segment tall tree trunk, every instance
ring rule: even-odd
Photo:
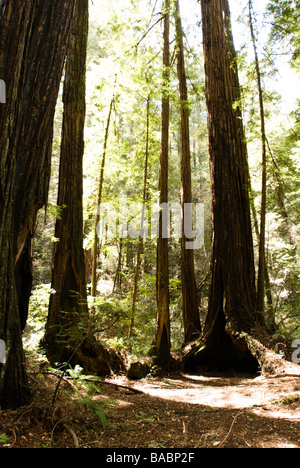
[[[13,2],[2,0],[0,4],[0,37],[2,45],[0,55],[0,75],[6,84],[7,94],[6,105],[1,105],[0,132],[1,173],[0,180],[0,237],[1,267],[0,290],[0,337],[6,342],[7,350],[6,364],[0,364],[0,407],[17,407],[27,402],[29,398],[21,336],[21,322],[26,321],[27,310],[20,316],[14,267],[21,255],[25,244],[33,234],[37,212],[46,201],[50,174],[50,159],[52,142],[53,120],[65,55],[67,41],[74,10],[74,1],[54,0],[50,2],[26,0]],[[19,290],[27,290],[24,297],[29,296],[30,283],[25,289],[25,282]],[[18,278],[18,284],[23,282],[22,272]],[[26,274],[25,281],[29,282]]]
[[[93,253],[92,272],[92,279],[91,296],[96,297],[97,291],[97,269],[99,254],[99,239],[97,230],[100,219],[100,208],[102,201],[103,183],[104,179],[104,175],[106,160],[107,145],[108,141],[111,118],[114,105],[115,98],[113,97],[111,101],[107,121],[105,135],[103,152],[100,172],[100,176],[98,192],[97,203],[97,212],[95,220],[94,239]]]
[[[170,338],[169,285],[169,265],[168,238],[163,237],[163,208],[159,214],[159,234],[157,242],[157,308],[156,327],[155,344],[157,356],[160,364],[162,368],[167,369],[169,365],[171,342]],[[168,167],[169,145],[169,127],[170,105],[169,91],[170,73],[170,45],[169,41],[170,31],[170,0],[165,0],[164,23],[164,40],[163,63],[163,86],[162,111],[161,146],[159,178],[159,185],[160,197],[159,202],[161,206],[168,203]]]
[[[267,179],[266,156],[266,148],[267,142],[266,138],[265,121],[264,104],[262,86],[260,67],[257,49],[255,32],[253,22],[253,8],[252,1],[249,0],[248,7],[249,5],[249,21],[255,59],[255,64],[259,101],[260,113],[261,129],[262,151],[262,180],[261,203],[260,235],[259,240],[259,255],[258,268],[257,291],[257,307],[258,317],[261,324],[264,325],[265,321],[264,315],[265,311],[265,273],[266,267],[265,263],[266,255],[265,248],[266,226],[266,189]]]
[[[185,343],[195,340],[201,334],[201,328],[198,304],[198,298],[195,275],[194,264],[194,250],[189,248],[187,243],[194,240],[187,237],[185,228],[186,224],[186,218],[191,218],[191,213],[185,209],[186,204],[192,204],[191,156],[190,145],[189,112],[188,96],[185,66],[185,62],[183,40],[183,33],[180,12],[179,0],[176,0],[175,5],[176,29],[177,57],[177,66],[179,83],[180,101],[180,114],[181,118],[180,125],[181,129],[180,140],[181,168],[181,201],[183,217],[182,222],[181,256],[182,270],[181,276],[182,290],[182,303]]]
[[[249,197],[249,176],[247,155],[241,111],[234,104],[239,96],[239,86],[230,21],[230,12],[227,0],[202,0],[203,36],[206,82],[206,95],[208,116],[209,146],[211,174],[213,221],[213,234],[210,293],[208,313],[204,331],[204,346],[197,356],[198,363],[208,364],[219,368],[236,367],[249,368],[257,365],[244,340],[239,337],[241,332],[250,333],[255,325],[256,298],[255,281],[255,273]]]
[[[124,367],[117,355],[108,352],[95,338],[96,330],[91,329],[88,315],[87,296],[85,277],[85,263],[83,245],[83,209],[82,205],[83,177],[82,168],[84,148],[84,129],[86,105],[85,101],[86,61],[89,17],[88,0],[77,0],[74,21],[67,53],[67,58],[63,97],[64,105],[58,201],[59,206],[64,207],[61,214],[61,218],[57,220],[55,236],[60,240],[55,244],[53,253],[52,282],[53,293],[50,298],[49,311],[45,335],[43,344],[46,349],[48,358],[51,363],[58,362],[62,363],[79,364],[87,372],[97,375],[109,374],[112,370],[120,370]]]
[[[145,156],[144,175],[143,198],[143,202],[141,218],[141,229],[138,241],[137,256],[134,278],[132,297],[131,312],[131,318],[129,330],[129,338],[133,338],[133,334],[135,319],[135,314],[136,304],[138,293],[138,284],[140,272],[141,262],[141,258],[143,250],[144,242],[144,234],[145,212],[145,208],[147,200],[148,171],[149,151],[149,141],[150,119],[150,97],[148,97],[147,102],[147,113],[146,136],[146,147]],[[131,349],[131,342],[130,347]]]
[[[58,200],[58,206],[63,207],[60,218],[56,220],[55,237],[59,240],[54,244],[51,283],[53,292],[50,297],[49,312],[44,343],[50,362],[66,362],[72,350],[71,342],[75,339],[72,335],[78,331],[78,326],[81,320],[87,320],[88,311],[87,304],[87,295],[85,279],[85,265],[83,245],[83,210],[82,203],[83,181],[83,172],[82,168],[84,149],[85,97],[86,61],[88,29],[88,0],[77,0],[74,22],[67,53],[67,58],[63,97],[64,109],[61,148]]]

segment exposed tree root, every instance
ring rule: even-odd
[[[273,351],[271,347],[272,345],[270,338],[265,332],[258,327],[250,333],[242,332],[234,332],[227,327],[223,337],[223,347],[218,347],[217,343],[213,344],[202,335],[198,340],[188,344],[176,353],[176,360],[180,363],[182,370],[187,370],[194,369],[198,367],[206,367],[210,369],[226,370],[226,366],[228,369],[243,371],[255,371],[255,361],[257,364],[257,371],[267,375],[300,375],[300,366],[288,361],[281,355]]]

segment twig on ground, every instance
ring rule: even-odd
[[[104,385],[111,385],[117,387],[115,388],[120,388],[125,389],[132,392],[136,394],[146,394],[143,391],[136,389],[132,387],[122,385],[111,382],[103,381],[99,382]]]
[[[79,444],[78,439],[76,434],[72,428],[65,424],[63,424],[66,429],[68,430],[72,437],[74,442],[74,448],[79,448]]]
[[[229,437],[231,433],[235,423],[238,417],[244,413],[245,412],[241,412],[237,414],[234,419],[232,423],[229,431],[225,438],[218,444],[216,448],[221,448],[225,443]]]
[[[10,430],[13,434],[14,438],[14,440],[12,444],[10,444],[10,448],[12,448],[15,444],[17,441],[17,437],[16,433],[14,429],[10,429]]]
[[[57,426],[61,423],[63,423],[63,422],[65,418],[64,418],[60,420],[56,422],[56,423],[53,428],[51,432],[50,443],[50,447],[52,447],[54,433]]]

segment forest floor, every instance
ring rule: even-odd
[[[32,371],[29,376],[34,398],[31,404],[16,411],[0,411],[0,447],[5,448],[104,448],[108,449],[123,448],[300,448],[300,376],[249,377],[234,375],[188,375],[179,373],[163,378],[149,378],[134,382],[122,376],[115,376],[102,383],[92,383],[94,392],[92,396],[87,396],[87,381],[68,378],[61,382],[54,403],[52,400],[59,381],[58,376],[48,370]]]

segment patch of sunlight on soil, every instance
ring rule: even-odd
[[[254,378],[232,377],[209,377],[197,375],[182,375],[181,379],[174,378],[152,379],[146,379],[136,382],[132,382],[132,387],[141,390],[146,394],[166,400],[177,402],[183,402],[195,405],[201,405],[215,408],[232,409],[238,409],[249,408],[255,406],[266,407],[272,403],[278,402],[288,394],[294,391],[300,390],[300,384],[299,379],[293,379],[286,377],[279,379],[260,376]],[[275,411],[274,417],[289,418],[288,409],[282,405],[278,405],[278,411]],[[118,377],[116,380],[120,383],[122,378]]]

